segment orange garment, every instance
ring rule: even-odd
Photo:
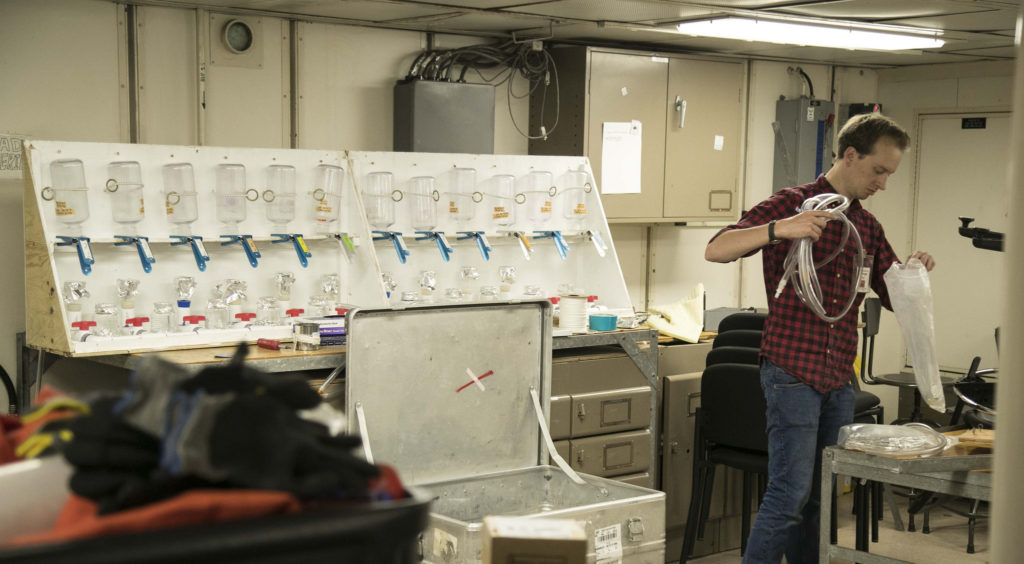
[[[19,536],[9,541],[8,546],[18,546],[37,543],[66,541],[113,534],[128,534],[161,529],[258,517],[267,515],[295,513],[301,510],[302,505],[293,495],[283,492],[259,490],[233,490],[198,489],[188,491],[164,501],[101,516],[97,516],[97,504],[85,498],[72,494],[62,510],[53,529],[46,532]]]
[[[15,416],[4,415],[0,415],[0,465],[18,460],[18,458],[15,453],[16,444],[12,435],[17,430],[21,428],[21,424],[20,419]]]

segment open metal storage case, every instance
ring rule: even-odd
[[[423,558],[429,562],[460,563],[480,561],[482,520],[486,515],[511,515],[575,519],[584,522],[588,536],[588,562],[664,563],[665,495],[661,492],[586,474],[578,484],[558,468],[543,464],[549,459],[531,391],[535,391],[546,423],[549,405],[551,358],[551,310],[546,301],[433,306],[405,309],[353,310],[348,313],[348,350],[346,388],[346,410],[350,429],[360,429],[374,461],[395,466],[407,485],[413,485],[433,498],[429,527],[423,537]]]

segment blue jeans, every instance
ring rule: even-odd
[[[787,564],[818,563],[820,498],[821,455],[823,447],[836,444],[839,428],[853,421],[854,392],[849,386],[823,394],[806,385],[765,359],[761,367],[761,382],[767,405],[767,426],[769,449],[769,482],[749,537],[743,564],[779,563],[785,553]]]

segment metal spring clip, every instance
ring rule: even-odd
[[[461,231],[456,233],[458,234],[457,240],[474,239],[485,261],[489,261],[489,254],[493,249],[490,244],[483,231]]]
[[[199,271],[205,271],[206,267],[206,262],[211,259],[207,253],[201,236],[177,235],[171,235],[170,238],[179,240],[176,242],[171,242],[170,246],[178,246],[188,244],[190,245],[198,267]]]
[[[411,253],[406,249],[403,237],[401,232],[386,231],[374,230],[373,232],[375,241],[386,240],[391,240],[394,246],[396,252],[401,263],[406,263],[407,258]]]
[[[227,240],[221,242],[221,246],[225,246],[235,244],[241,244],[251,266],[255,269],[258,265],[258,258],[261,258],[261,254],[252,239],[252,235],[220,235]]]
[[[61,241],[56,243],[56,246],[75,246],[77,251],[81,269],[84,275],[89,275],[91,272],[91,267],[95,262],[90,244],[90,238],[86,237],[56,236]]]
[[[552,238],[554,241],[556,249],[562,259],[566,259],[566,253],[570,248],[562,236],[561,231],[555,230],[549,231],[534,231],[534,239],[541,239]]]
[[[144,236],[122,235],[115,235],[115,238],[120,240],[114,243],[114,246],[120,246],[135,245],[140,258],[143,270],[147,273],[150,273],[152,269],[152,263],[156,262],[149,245],[148,238]]]
[[[443,259],[446,263],[450,261],[450,256],[453,250],[443,232],[437,231],[417,231],[416,233],[421,236],[416,237],[416,241],[427,240],[434,240],[436,243]]]
[[[312,256],[305,242],[302,234],[292,234],[272,233],[271,236],[279,238],[271,242],[274,244],[288,242],[292,242],[300,263],[303,268],[309,267],[307,258]]]

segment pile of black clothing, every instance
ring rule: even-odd
[[[179,366],[153,357],[145,359],[133,375],[131,389],[122,396],[95,400],[90,413],[68,422],[74,439],[64,449],[65,457],[75,468],[69,485],[74,493],[98,502],[100,515],[165,499],[189,489],[203,487],[262,489],[290,492],[300,499],[363,499],[370,481],[380,470],[352,452],[361,444],[358,436],[331,436],[324,425],[302,418],[299,412],[316,407],[322,400],[304,378],[265,374],[243,364],[246,349],[243,345],[229,364],[205,369],[194,375]]]

